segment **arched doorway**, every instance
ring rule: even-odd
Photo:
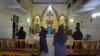
[[[67,27],[68,22],[66,21],[68,21],[65,15],[61,14],[63,15],[60,15],[59,20],[59,25],[63,24],[65,29],[66,25]]]
[[[34,20],[34,27],[33,25],[34,29],[34,33],[39,33],[40,31],[40,19],[39,15],[35,15]]]

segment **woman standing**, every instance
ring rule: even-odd
[[[64,32],[63,26],[59,26],[58,31],[55,35],[54,38],[54,42],[53,43],[55,50],[55,55],[53,56],[66,56],[66,47],[65,43],[67,39],[67,37],[65,37]]]
[[[40,37],[40,51],[42,51],[46,53],[48,53],[47,40],[46,39],[47,29],[46,31],[42,25],[41,27],[41,31],[39,35]]]

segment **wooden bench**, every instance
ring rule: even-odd
[[[68,41],[70,45],[70,42],[72,44],[73,42],[73,46],[68,46],[70,47],[66,49],[67,56],[68,55],[82,55],[87,56],[96,55],[100,55],[100,41],[86,40],[68,40],[67,43]]]
[[[19,56],[29,56],[33,55],[36,56],[40,56],[40,49],[39,42],[35,40],[29,40],[15,39],[0,39],[0,56],[4,56],[2,55],[6,56],[10,56],[10,55],[14,56],[18,55]]]

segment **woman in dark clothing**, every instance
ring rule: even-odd
[[[47,35],[46,37],[47,31],[47,29],[46,31],[42,25],[41,27],[41,31],[39,35],[40,37],[40,51],[42,51],[46,53],[48,53],[47,40],[46,39]]]
[[[53,56],[66,56],[66,48],[65,43],[67,39],[67,37],[65,37],[64,32],[63,26],[59,26],[58,31],[55,35],[54,38],[54,42],[53,43],[55,50],[55,55]]]
[[[19,39],[25,39],[26,35],[26,32],[22,29],[24,29],[21,25],[20,29],[16,34],[16,35],[18,38]],[[21,46],[21,44],[18,40],[18,48],[22,47]],[[23,48],[25,48],[25,42],[23,40],[22,44],[23,42]]]
[[[26,32],[22,29],[24,29],[21,25],[20,29],[16,34],[16,35],[18,38],[19,39],[25,39],[26,35]]]
[[[72,36],[73,36],[74,40],[82,40],[83,36],[82,32],[80,31],[79,27],[76,27],[76,31],[74,32]]]
[[[74,35],[72,35],[74,40],[82,40],[83,39],[83,35],[81,31],[80,30],[80,26],[78,22],[77,24],[79,25],[76,25],[76,31],[72,34]],[[78,43],[74,42],[73,45],[73,47],[74,49],[77,43],[79,47],[79,49],[82,49],[82,43],[80,42]]]
[[[83,39],[83,35],[81,31],[80,30],[80,23],[76,23],[76,30],[73,34],[72,36],[74,40],[82,40]],[[73,42],[73,48],[74,50],[77,46],[79,49],[82,49],[82,43],[80,42]],[[72,55],[75,56],[83,56],[81,55]],[[80,52],[80,51],[79,50],[79,52]]]

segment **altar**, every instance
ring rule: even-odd
[[[43,11],[42,14],[36,14],[34,17],[34,25],[36,25],[32,27],[34,27],[34,32],[39,33],[40,29],[41,31],[40,26],[42,26],[47,30],[47,34],[55,34],[57,31],[59,25],[64,24],[62,25],[66,26],[66,22],[68,21],[65,20],[66,18],[64,14],[59,15],[56,10],[55,8],[50,5],[51,6],[46,7]]]

